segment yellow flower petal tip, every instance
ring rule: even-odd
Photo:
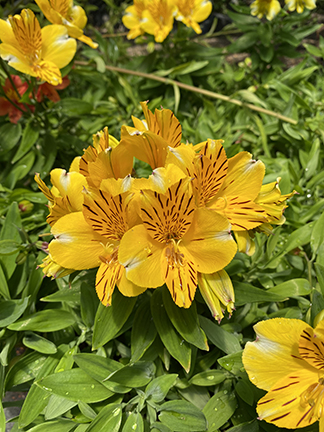
[[[63,26],[57,25],[48,26],[42,29],[33,12],[28,9],[23,9],[20,15],[9,16],[9,22],[0,19],[0,39],[4,42],[0,44],[0,56],[9,63],[10,66],[19,71],[38,78],[55,86],[62,83],[62,79],[60,69],[66,66],[72,59],[76,51],[76,44],[75,40],[68,38],[67,31]]]
[[[256,341],[247,343],[243,353],[243,363],[251,381],[257,386],[268,391],[266,395],[258,401],[257,411],[260,419],[274,424],[280,428],[287,428],[294,429],[308,426],[319,420],[323,423],[324,413],[323,409],[324,399],[324,321],[320,321],[314,329],[304,322],[296,319],[276,318],[260,322],[254,326],[257,336]]]
[[[255,0],[251,5],[251,15],[256,16],[260,19],[265,15],[268,20],[271,20],[280,12],[281,8],[280,4],[278,0]]]

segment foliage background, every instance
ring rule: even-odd
[[[311,324],[322,319],[324,306],[323,85],[323,2],[318,2],[319,9],[299,15],[283,13],[272,22],[252,18],[245,2],[219,1],[200,36],[181,25],[158,47],[149,35],[130,42],[126,40],[121,22],[123,12],[129,3],[106,1],[80,2],[89,15],[88,31],[100,45],[97,50],[79,45],[75,64],[65,68],[72,84],[60,93],[61,101],[56,104],[48,101],[38,106],[34,115],[26,116],[15,126],[4,117],[0,118],[0,295],[0,391],[28,392],[19,417],[14,420],[13,431],[55,432],[138,431],[204,431],[208,420],[208,431],[255,432],[280,430],[274,426],[256,420],[255,402],[264,394],[249,382],[240,359],[244,342],[254,339],[253,324],[264,318],[283,317],[304,319]],[[130,123],[130,116],[142,117],[139,101],[148,100],[151,109],[161,106],[174,110],[183,127],[183,141],[198,143],[208,138],[223,139],[228,158],[245,149],[264,162],[267,168],[265,182],[272,182],[280,175],[282,192],[298,191],[299,195],[290,200],[285,225],[276,228],[270,237],[256,235],[257,252],[251,257],[239,253],[226,270],[232,278],[236,295],[236,311],[217,325],[198,292],[193,306],[187,311],[176,307],[165,289],[150,290],[136,299],[125,298],[116,291],[111,309],[101,306],[94,291],[94,271],[55,280],[45,279],[38,266],[44,257],[42,234],[48,233],[46,199],[37,189],[32,177],[37,171],[47,183],[50,170],[56,167],[68,169],[72,159],[91,143],[93,133],[108,125],[110,133],[118,138],[121,125]],[[106,69],[106,65],[163,77],[225,95],[243,102],[240,106],[180,88],[176,83],[167,84]],[[3,18],[26,7],[39,12],[34,3],[23,1],[3,3],[0,10]],[[248,109],[245,102],[292,118],[292,123]],[[4,412],[0,411],[0,430],[5,431]],[[145,165],[138,164],[137,171],[148,176]],[[318,423],[303,430],[318,431]],[[0,80],[4,82],[5,74],[0,70]]]

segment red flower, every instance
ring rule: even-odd
[[[26,91],[28,87],[28,83],[22,82],[19,76],[13,75],[11,77],[14,84],[20,96],[19,98],[17,94],[8,77],[3,87],[3,89],[7,97],[17,105],[20,109],[20,110],[6,99],[5,97],[0,97],[0,116],[9,115],[9,121],[16,124],[21,117],[23,113],[22,111],[26,111],[26,106],[19,102],[20,99]],[[33,110],[33,105],[27,105],[30,106]]]
[[[61,100],[57,91],[66,88],[70,83],[70,81],[66,75],[63,79],[61,84],[54,86],[46,82],[42,84],[39,86],[37,91],[36,98],[37,102],[42,102],[45,96],[49,99],[56,103],[57,102]]]

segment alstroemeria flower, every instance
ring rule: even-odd
[[[60,24],[65,26],[70,36],[79,40],[85,43],[94,49],[98,47],[98,44],[94,42],[88,37],[83,34],[83,29],[87,23],[87,17],[84,10],[81,6],[73,6],[73,0],[35,0],[35,1],[49,21],[54,24]]]
[[[153,170],[159,167],[164,167],[169,147],[176,148],[181,145],[182,128],[179,122],[170,109],[155,110],[154,115],[148,108],[146,102],[140,102],[145,116],[145,120],[140,120],[132,116],[134,127],[122,126],[121,131],[121,144],[138,159],[143,161],[149,164]]]
[[[20,109],[20,110],[6,99],[5,97],[0,97],[0,116],[9,115],[9,119],[11,123],[17,123],[23,114],[22,111],[26,111],[26,106],[22,103],[19,102],[20,98],[11,83],[8,77],[3,87],[3,89],[7,97],[17,105]],[[20,96],[22,96],[26,91],[28,87],[28,83],[22,82],[20,77],[16,75],[11,75],[14,84]],[[27,106],[32,110],[35,108],[31,105]]]
[[[257,323],[254,327],[257,337],[256,341],[247,343],[243,353],[243,363],[251,381],[258,387],[269,392],[258,401],[257,410],[260,419],[274,424],[280,428],[296,429],[308,426],[319,420],[319,431],[324,432],[324,321],[320,322],[314,329],[303,321],[295,319],[276,318]]]
[[[238,245],[238,250],[245,253],[250,256],[254,254],[255,250],[254,235],[254,231],[267,233],[267,235],[271,234],[273,229],[272,224],[277,225],[282,225],[286,220],[283,214],[286,207],[286,200],[292,197],[297,191],[290,192],[292,193],[282,195],[279,185],[281,178],[279,177],[276,181],[268,184],[262,185],[260,192],[255,201],[265,212],[265,223],[263,223],[251,231],[236,231],[235,235]]]
[[[146,32],[155,36],[155,41],[160,43],[164,41],[173,28],[174,17],[177,11],[176,5],[175,5],[173,0],[147,0],[146,5],[146,9],[143,11],[142,16],[141,28]]]
[[[0,55],[3,59],[8,61],[9,65],[21,72],[36,77],[53,85],[57,85],[62,83],[62,79],[60,69],[66,66],[72,59],[76,51],[76,43],[74,39],[68,38],[66,27],[57,25],[51,25],[41,29],[40,25],[33,12],[28,9],[23,9],[20,15],[9,16],[9,22],[0,19],[0,38],[3,42],[0,46]]]
[[[61,90],[66,88],[70,83],[70,79],[66,76],[62,78],[62,83],[56,86],[54,86],[48,83],[44,83],[39,85],[37,90],[36,97],[37,102],[41,102],[43,101],[45,96],[52,101],[56,103],[60,101],[60,97],[57,91],[57,90]]]
[[[76,270],[82,270],[100,266],[96,276],[96,291],[101,302],[106,306],[111,304],[111,297],[116,284],[123,295],[128,296],[136,296],[145,291],[147,287],[139,287],[126,279],[125,270],[118,257],[118,251],[120,242],[131,225],[134,216],[128,212],[129,193],[114,196],[108,191],[99,190],[95,193],[85,193],[83,212],[76,212],[68,214],[59,219],[52,228],[52,233],[55,238],[49,245],[49,252],[55,262],[65,268],[72,268]]]
[[[176,4],[178,9],[176,17],[176,20],[183,22],[187,27],[191,27],[199,35],[202,31],[198,23],[206,20],[212,11],[212,5],[211,1],[205,0],[176,0]]]
[[[289,11],[293,11],[296,10],[298,14],[303,12],[305,7],[310,10],[316,8],[316,0],[285,0],[285,4],[287,5]]]
[[[136,285],[151,288],[156,288],[166,283],[174,301],[178,306],[188,308],[192,303],[197,286],[198,272],[205,273],[213,273],[222,269],[231,261],[236,252],[236,245],[230,234],[230,226],[226,219],[219,215],[202,208],[197,209],[194,201],[194,197],[190,188],[190,180],[182,179],[167,189],[166,194],[160,194],[148,190],[142,191],[141,216],[143,223],[135,226],[127,232],[122,239],[119,249],[119,261],[126,268],[126,277]]]
[[[256,16],[260,19],[265,15],[268,20],[271,20],[280,12],[281,8],[280,4],[278,0],[256,0],[250,5],[251,11],[252,16]]]
[[[122,21],[126,28],[130,30],[127,35],[127,39],[133,39],[143,34],[144,30],[141,28],[142,18],[142,14],[146,7],[146,0],[134,0],[132,5],[126,8],[125,13],[126,14],[122,17]]]

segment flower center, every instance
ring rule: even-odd
[[[324,379],[322,376],[318,381],[318,383],[313,384],[308,387],[301,395],[300,404],[303,409],[309,407],[309,411],[313,410],[312,411],[312,417],[320,418],[324,413]]]
[[[179,245],[181,241],[181,240],[175,241],[177,240],[171,239],[166,242],[165,254],[168,264],[169,268],[173,268],[172,269],[176,268],[183,267],[186,265],[186,261],[184,257],[184,254],[179,251]]]

